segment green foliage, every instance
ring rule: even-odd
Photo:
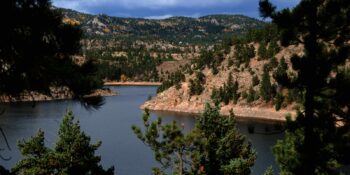
[[[259,85],[260,81],[257,75],[256,75],[252,77],[252,86],[254,87],[258,85]]]
[[[156,160],[161,163],[163,169],[157,168],[152,169],[154,174],[165,174],[164,169],[174,166],[172,174],[215,174],[219,175],[228,174],[250,174],[250,167],[253,165],[256,158],[255,152],[251,149],[251,145],[245,141],[245,137],[240,134],[236,128],[236,124],[233,113],[228,117],[219,116],[218,107],[212,107],[207,104],[204,112],[199,118],[194,129],[185,135],[175,121],[168,124],[163,124],[160,118],[152,122],[149,121],[150,116],[148,110],[145,111],[143,119],[145,128],[143,132],[139,127],[133,126],[132,128],[137,137],[146,144],[154,151]]]
[[[150,119],[150,115],[148,110],[146,109],[143,115],[144,129],[143,133],[141,129],[134,125],[133,124],[132,129],[136,135],[140,140],[151,148],[154,153],[155,159],[162,165],[162,169],[158,168],[153,168],[153,174],[165,174],[164,170],[168,168],[172,168],[174,170],[173,174],[183,174],[183,172],[189,172],[194,171],[190,165],[188,165],[189,160],[195,155],[194,138],[191,134],[184,134],[181,127],[174,121],[167,124],[163,124],[161,118],[159,118],[151,123]]]
[[[295,77],[290,77],[283,73],[276,78],[279,84],[289,89],[289,93],[300,94],[301,98],[302,111],[298,112],[297,119],[287,123],[287,133],[285,138],[277,144],[274,149],[274,153],[279,163],[283,174],[340,174],[339,166],[350,164],[350,159],[345,159],[340,155],[349,154],[349,145],[348,136],[350,132],[349,121],[349,110],[343,111],[350,108],[350,99],[349,91],[344,89],[350,88],[350,77],[345,68],[346,62],[350,55],[350,48],[349,44],[350,36],[345,34],[349,32],[349,28],[350,24],[348,19],[350,8],[350,3],[346,0],[302,0],[293,10],[287,9],[280,11],[276,11],[276,7],[271,4],[268,0],[260,0],[260,10],[263,17],[271,17],[272,22],[276,24],[281,33],[280,41],[282,46],[287,47],[291,45],[296,45],[303,44],[304,48],[303,55],[294,54],[291,58],[292,67],[297,74]],[[341,120],[342,125],[336,125]]]
[[[274,175],[273,168],[272,170],[272,166],[269,166],[266,170],[263,175]]]
[[[50,0],[38,0],[26,1],[14,0],[4,3],[0,8],[1,15],[4,25],[0,34],[0,60],[1,64],[0,73],[0,78],[1,82],[0,91],[1,95],[10,95],[15,96],[25,91],[34,91],[50,95],[50,87],[64,86],[68,87],[76,98],[82,99],[84,95],[91,93],[95,89],[102,87],[102,81],[96,77],[96,69],[93,61],[89,60],[81,66],[77,64],[72,60],[72,55],[79,53],[82,33],[79,27],[62,23],[62,15],[58,10],[52,9]],[[7,18],[10,14],[11,18]]]
[[[266,54],[268,58],[271,58],[275,56],[280,50],[280,48],[278,44],[276,39],[272,40],[269,42],[269,45],[266,51],[267,52]]]
[[[274,68],[278,66],[279,63],[274,55],[273,55],[270,60],[269,65]]]
[[[175,85],[178,86],[180,86],[180,83],[185,80],[185,75],[180,71],[176,71],[176,72],[169,75],[167,79],[168,80],[163,81],[161,85],[158,87],[157,92],[158,93],[162,92],[167,89]]]
[[[226,83],[224,83],[223,87],[221,87],[217,90],[218,89],[213,89],[211,97],[215,104],[221,103],[219,102],[223,102],[227,105],[231,100],[233,103],[237,103],[238,99],[239,99],[240,95],[238,92],[239,85],[237,81],[233,81],[233,78],[231,74],[229,74],[228,79]]]
[[[201,150],[205,150],[199,154],[201,162],[204,166],[205,174],[218,174],[216,175],[225,174],[250,174],[250,167],[253,165],[256,158],[255,153],[251,148],[251,145],[245,141],[245,137],[240,134],[236,128],[236,122],[233,113],[228,117],[220,116],[218,107],[212,107],[207,103],[205,109],[201,116],[196,124],[196,128],[200,130],[201,134],[200,138],[204,138],[205,142],[201,146]]]
[[[263,100],[265,100],[267,102],[271,100],[272,96],[272,91],[273,89],[270,81],[270,77],[268,67],[269,66],[265,64],[264,67],[260,89],[260,94]]]
[[[203,92],[204,88],[203,86],[205,83],[205,76],[201,71],[197,71],[199,72],[196,72],[196,77],[193,81],[191,78],[189,86],[190,93],[191,97],[193,95],[199,95]]]
[[[258,55],[260,60],[265,60],[271,58],[273,58],[280,50],[280,48],[277,42],[277,41],[276,37],[278,36],[278,32],[276,31],[276,27],[273,27],[275,31],[274,31],[270,34],[272,35],[267,38],[259,38],[261,37],[255,38],[258,40],[254,40],[259,42]],[[262,31],[265,30],[267,29],[262,29]],[[275,36],[272,36],[273,35]]]
[[[254,90],[252,86],[251,86],[248,92],[247,101],[249,103],[250,103],[259,99],[259,94]]]
[[[12,171],[17,174],[34,174],[38,175],[57,174],[75,174],[79,175],[92,174],[113,174],[114,170],[113,167],[105,171],[99,163],[101,159],[99,156],[95,156],[95,152],[101,144],[101,142],[94,144],[90,144],[90,137],[80,130],[79,122],[74,122],[74,117],[71,111],[68,111],[63,120],[60,126],[59,133],[58,132],[59,137],[54,149],[47,148],[44,143],[44,132],[41,130],[38,131],[37,135],[26,141],[24,140],[18,142],[18,146],[24,158],[18,162]]]
[[[301,93],[299,89],[295,88],[291,89],[288,89],[287,101],[290,103],[295,102],[299,103],[303,103],[304,102],[303,98],[303,94],[302,91]]]
[[[265,41],[261,41],[259,44],[258,53],[259,59],[262,60],[268,59],[268,55],[269,57],[267,50],[267,43],[266,45]]]
[[[248,95],[249,94],[245,91],[244,91],[241,93],[242,99],[247,99]]]
[[[203,50],[201,58],[198,60],[198,70],[207,66],[213,70],[213,74],[218,73],[218,67],[223,59],[223,53],[228,53],[233,43],[232,36],[240,36],[249,30],[262,27],[266,24],[259,20],[240,15],[213,15],[201,17],[200,20],[186,17],[177,17],[161,20],[140,19],[112,17],[105,15],[91,15],[81,13],[67,9],[56,9],[63,13],[66,19],[79,21],[81,27],[84,31],[83,48],[82,55],[99,60],[101,68],[98,73],[102,79],[119,80],[120,75],[124,74],[132,80],[137,81],[162,81],[155,68],[165,61],[175,61],[171,54],[175,53],[183,56],[188,54],[193,55],[197,54],[199,50]],[[104,24],[106,27],[97,27],[90,21],[97,20]],[[245,27],[231,29],[226,27],[239,24]],[[124,52],[128,55],[113,56],[114,52]],[[218,24],[213,24],[212,20],[218,21]],[[213,50],[209,51],[212,46],[214,46]],[[153,56],[154,52],[158,56]],[[105,32],[106,28],[109,32]],[[148,58],[151,54],[151,59]],[[171,45],[174,47],[167,47]]]
[[[279,111],[281,108],[284,101],[284,97],[281,93],[277,93],[276,97],[275,98],[275,107],[276,111]]]
[[[301,130],[296,130],[298,131],[294,131],[295,133],[286,132],[285,134],[285,138],[282,140],[278,140],[276,145],[273,148],[273,152],[278,162],[283,162],[283,164],[280,164],[281,174],[285,174],[287,175],[292,174],[294,173],[289,173],[296,170],[298,166],[301,166],[301,162],[299,161],[299,157],[297,157],[301,155],[298,154],[297,147],[300,147],[304,138],[302,134],[303,134]]]
[[[104,48],[92,49],[86,50],[84,53],[87,58],[93,58],[99,60],[99,76],[104,79],[115,80],[120,80],[121,75],[125,75],[132,80],[137,81],[159,81],[159,76],[156,67],[165,61],[172,59],[170,55],[167,56],[158,54],[158,57],[150,57],[150,51],[143,47],[138,47],[130,45],[122,48],[117,47],[113,48],[103,47]],[[114,54],[119,52],[125,54],[118,56]]]
[[[245,33],[250,29],[259,28],[265,25],[265,23],[259,20],[241,15],[211,15],[198,18],[180,17],[173,17],[161,20],[145,19],[125,18],[113,17],[105,15],[92,15],[78,12],[66,9],[58,9],[61,11],[69,18],[77,20],[80,22],[86,34],[86,38],[93,40],[107,40],[114,39],[121,42],[121,44],[128,42],[133,42],[136,40],[150,41],[154,43],[156,42],[163,41],[177,45],[184,45],[188,44],[201,45],[211,45],[223,40],[232,36],[239,36]],[[95,17],[104,24],[111,32],[104,32],[103,29],[94,26],[91,22]],[[245,27],[228,30],[227,26],[231,26],[235,24]],[[212,23],[212,19],[218,21],[218,24]],[[165,26],[164,23],[169,24]]]
[[[272,23],[270,23],[265,25],[261,28],[258,28],[252,29],[246,34],[245,39],[248,42],[260,42],[269,43],[270,41],[277,40],[279,35],[279,33],[278,29],[276,25]]]
[[[225,47],[224,45],[215,45],[215,47],[211,50],[202,50],[199,58],[194,60],[193,63],[196,67],[195,66],[195,70],[202,70],[206,67],[211,68],[213,72],[214,75],[218,73],[218,68],[223,60],[224,60],[224,56],[223,54]]]
[[[277,68],[273,74],[274,79],[277,81],[283,81],[284,78],[285,80],[288,76],[287,72],[288,70],[288,66],[286,62],[285,61],[284,57],[282,57],[277,67]]]
[[[235,44],[235,58],[237,59],[237,63],[236,65],[238,68],[240,64],[244,63],[247,68],[249,64],[251,58],[255,57],[255,50],[253,45],[250,45],[246,43],[240,42],[239,42]]]

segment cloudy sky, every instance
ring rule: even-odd
[[[157,18],[164,18],[174,16],[184,16],[197,17],[212,14],[243,14],[252,17],[259,18],[258,5],[259,0],[52,0],[53,4],[58,7],[62,7],[76,10],[82,12],[94,14],[98,14],[103,13],[111,16],[128,17]],[[271,0],[279,9],[289,7],[293,7],[301,0]]]

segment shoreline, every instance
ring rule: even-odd
[[[108,82],[104,82],[104,86],[113,86],[117,85],[126,86],[158,86],[162,84],[161,82],[138,82],[128,81],[124,82],[116,81],[106,81]]]
[[[221,106],[220,110],[220,114],[224,116],[230,116],[230,110],[232,110],[235,115],[237,119],[242,120],[246,119],[250,120],[273,121],[286,122],[286,115],[291,114],[292,118],[295,117],[295,110],[282,109],[277,112],[274,108],[263,106],[254,106],[236,105],[230,104],[228,105]],[[169,103],[152,100],[144,102],[140,107],[142,109],[148,108],[151,112],[172,112],[181,114],[181,113],[185,114],[194,115],[200,115],[204,110],[204,103],[195,103],[195,102],[175,104],[169,104]]]
[[[47,95],[35,92],[25,92],[21,94],[18,96],[0,96],[0,103],[6,104],[7,103],[27,102],[37,102],[54,101],[69,100],[73,99],[73,98],[72,94],[65,90],[63,90],[59,92],[56,92],[50,96],[51,95]],[[94,92],[84,96],[87,97],[95,97],[99,96],[103,97],[116,96],[118,95],[118,92],[111,91],[109,88],[104,88],[102,89],[98,89]]]
[[[272,117],[257,115],[248,115],[248,113],[244,114],[240,113],[238,115],[234,109],[233,110],[233,111],[237,120],[241,121],[250,120],[254,120],[266,122],[285,122],[286,120],[286,118],[282,116],[277,116],[279,117],[273,116]],[[181,115],[182,114],[187,115],[194,116],[194,117],[202,114],[204,112],[202,111],[187,111],[175,110],[157,109],[152,109],[148,108],[151,112],[158,113],[166,113],[170,112],[172,113]],[[220,113],[220,115],[225,116],[229,116],[229,112],[223,111],[221,108]],[[293,114],[291,110],[290,112],[286,112],[285,115],[289,114],[287,113]],[[145,109],[143,106],[139,107],[143,110]],[[277,110],[276,114],[279,113]],[[263,110],[264,110],[264,108],[260,108]],[[248,109],[250,108],[245,108]]]
[[[278,122],[284,122],[286,121],[285,117],[284,119],[280,118],[279,119],[275,118],[264,118],[256,116],[243,116],[235,115],[236,120],[239,121],[244,121],[242,122],[254,120],[255,121],[270,123],[273,122],[273,123]],[[187,112],[181,111],[161,110],[155,110],[149,109],[149,111],[153,113],[160,114],[166,113],[166,114],[170,113],[176,115],[188,117],[197,117],[203,113],[201,112],[196,112],[198,113],[191,112],[185,111]],[[225,117],[228,117],[229,115],[224,114],[221,113],[219,114]],[[143,110],[145,109],[140,108]]]

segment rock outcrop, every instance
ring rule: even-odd
[[[253,74],[258,76],[261,81],[264,64],[268,63],[268,60],[259,60],[257,56],[251,59],[248,67],[246,69],[243,64],[238,68],[234,66],[228,67],[228,60],[233,58],[234,47],[231,48],[231,53],[226,55],[225,59],[219,67],[219,74],[214,75],[211,70],[207,68],[202,71],[205,76],[205,84],[203,84],[204,90],[200,95],[196,95],[190,96],[189,84],[189,80],[194,78],[194,74],[190,75],[186,74],[186,80],[181,83],[181,87],[178,89],[174,86],[158,94],[150,100],[144,103],[140,108],[147,108],[151,110],[164,111],[170,111],[190,113],[200,113],[204,110],[205,103],[213,104],[211,97],[213,89],[217,89],[223,86],[223,85],[227,80],[230,73],[234,80],[238,81],[239,87],[238,93],[247,92],[252,85],[252,78]],[[294,104],[290,104],[279,111],[276,111],[272,102],[267,103],[261,99],[255,101],[251,103],[247,103],[246,99],[240,97],[236,104],[230,103],[226,105],[223,103],[220,104],[222,115],[229,115],[230,110],[232,109],[235,115],[244,118],[256,118],[258,119],[284,121],[287,114],[294,114]],[[291,46],[287,48],[284,48],[275,56],[278,61],[283,57],[287,60],[287,64],[291,64],[288,61],[292,54],[293,53],[298,53],[302,54],[302,46]],[[254,87],[255,92],[259,92],[259,85]],[[255,50],[257,50],[258,45],[254,44]],[[275,83],[272,77],[271,79],[271,83]]]

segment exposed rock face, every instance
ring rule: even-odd
[[[182,88],[178,90],[174,87],[171,88],[159,94],[155,97],[149,101],[145,102],[141,107],[142,109],[147,108],[151,110],[162,111],[169,111],[190,113],[194,113],[198,114],[203,112],[205,103],[213,103],[209,96],[195,96],[189,97],[187,83],[183,83]],[[285,121],[285,116],[289,113],[295,113],[289,109],[283,109],[277,112],[272,106],[264,105],[258,105],[250,106],[242,103],[236,104],[229,103],[231,104],[221,106],[221,110],[220,111],[222,115],[229,115],[231,109],[236,116],[244,118],[255,118],[264,120],[268,120]]]
[[[228,59],[233,57],[234,48],[232,48],[230,54],[226,55],[224,60],[219,68],[219,74],[214,75],[210,69],[205,69],[202,71],[206,78],[205,84],[203,86],[205,88],[201,95],[190,96],[189,85],[189,80],[194,78],[194,74],[190,75],[186,75],[186,81],[182,83],[180,88],[176,89],[174,86],[160,93],[149,101],[145,102],[140,108],[147,108],[151,110],[170,111],[192,113],[202,113],[206,102],[212,104],[211,94],[214,88],[217,89],[223,86],[223,85],[227,80],[230,73],[234,80],[238,81],[239,85],[239,89],[238,92],[246,92],[252,85],[252,72],[261,79],[263,72],[263,67],[265,63],[270,62],[267,60],[263,60],[259,61],[257,57],[251,59],[249,66],[249,68],[244,68],[242,64],[240,68],[230,67],[227,66]],[[283,121],[287,113],[294,114],[293,105],[290,105],[283,109],[276,111],[274,107],[271,103],[266,103],[260,99],[249,104],[241,97],[235,105],[231,102],[227,105],[220,103],[222,115],[229,115],[230,110],[232,109],[236,116],[247,118],[254,118]],[[292,54],[293,53],[302,53],[302,46],[291,46],[283,49],[275,56],[279,61],[282,57],[286,58],[288,64],[290,64],[288,61]],[[255,85],[254,90],[258,92],[260,87]],[[270,82],[274,83],[273,77]],[[257,45],[254,45],[256,49],[257,52]]]

